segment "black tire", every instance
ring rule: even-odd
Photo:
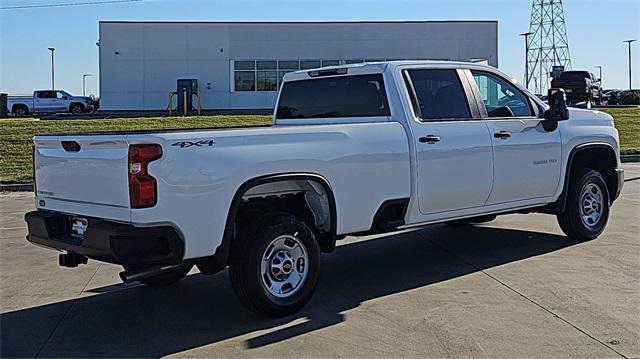
[[[313,230],[300,218],[289,214],[282,213],[266,214],[250,228],[241,229],[238,238],[234,240],[229,263],[229,274],[233,290],[242,304],[250,310],[267,316],[278,317],[289,315],[301,309],[311,298],[315,290],[319,274],[320,252],[317,240]],[[307,255],[301,266],[299,260],[289,262],[289,275],[293,276],[293,267],[298,274],[301,269],[306,272],[296,287],[289,286],[291,294],[283,293],[281,297],[274,296],[267,287],[266,282],[281,283],[271,277],[271,273],[262,273],[263,259],[269,258],[263,266],[270,269],[277,254],[283,251],[277,251],[273,246],[284,236],[291,236],[295,239],[295,243],[303,249]]]
[[[79,104],[75,103],[77,104],[72,104],[69,109],[71,113],[78,114],[83,113],[85,108],[82,104]]]
[[[193,266],[188,266],[169,271],[159,275],[137,281],[148,286],[155,287],[159,287],[168,286],[173,284],[179,281],[187,275]],[[138,265],[124,265],[124,270],[137,270],[142,267]]]
[[[25,106],[19,105],[21,106],[15,106],[12,111],[13,113],[16,117],[25,116],[29,114],[28,108],[25,107]]]
[[[446,222],[445,222],[447,225],[458,226],[466,225],[471,224],[478,224],[490,222],[496,219],[497,215],[484,215],[486,216],[481,216],[463,219]]]
[[[557,213],[557,220],[563,232],[570,238],[583,241],[597,238],[604,230],[608,221],[610,206],[609,193],[605,182],[602,176],[598,171],[590,169],[581,169],[575,173],[570,180],[567,192],[567,201],[563,212]],[[601,200],[596,211],[598,213],[597,220],[584,220],[583,215],[585,212],[584,207],[588,201],[584,196],[587,192],[593,192],[594,186],[601,192]]]

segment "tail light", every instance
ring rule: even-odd
[[[140,144],[138,145],[131,145],[128,152],[129,184],[130,204],[132,208],[145,208],[154,206],[157,201],[157,186],[155,178],[148,174],[147,169],[148,164],[153,161],[159,159],[162,155],[162,146],[154,144]]]

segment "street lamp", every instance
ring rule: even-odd
[[[594,68],[598,68],[599,70],[599,77],[600,85],[602,88],[603,83],[602,76],[602,70],[603,66],[599,65],[595,65],[597,66],[594,66]]]
[[[51,51],[51,82],[52,90],[55,90],[55,75],[54,60],[54,56],[55,48],[51,47],[49,47],[48,50]]]
[[[83,74],[82,77],[82,83],[83,93],[83,97],[86,96],[86,90],[85,81],[86,77],[90,76],[94,76],[91,74]]]
[[[529,62],[528,58],[529,48],[529,36],[533,34],[532,32],[528,32],[520,34],[520,36],[524,36],[525,40],[525,75],[524,79],[525,85],[528,90],[529,87],[529,66],[528,68]]]
[[[631,40],[622,41],[628,43],[628,47],[629,71],[629,90],[633,89],[632,88],[632,57],[631,44],[638,40],[633,39],[629,39]]]

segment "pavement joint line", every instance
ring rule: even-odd
[[[12,230],[21,229],[25,229],[28,227],[24,226],[20,226],[22,227],[8,227],[0,228],[0,230]]]
[[[465,263],[506,288],[543,310],[562,321],[593,340],[620,356],[621,358],[630,359],[626,356],[582,329],[568,320],[562,317],[551,310],[540,304],[504,282],[460,256],[452,252],[445,247],[434,241],[427,236],[426,239],[450,255]]]
[[[634,178],[625,179],[624,182],[629,182],[637,180],[640,180],[640,177],[632,177]]]
[[[80,292],[72,301],[61,317],[58,321],[53,329],[48,336],[44,343],[43,343],[34,357],[39,358],[43,350],[47,345],[61,324],[65,319],[68,315],[78,300],[79,296],[83,294],[89,284],[95,276],[102,265],[102,263],[100,263],[94,272],[89,279],[85,284]]]

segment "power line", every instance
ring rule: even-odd
[[[0,7],[0,10],[29,9],[38,8],[60,7],[77,6],[89,5],[112,4],[118,3],[141,2],[147,0],[103,0],[101,1],[91,1],[66,3],[52,4],[27,5],[8,6],[4,7]]]

